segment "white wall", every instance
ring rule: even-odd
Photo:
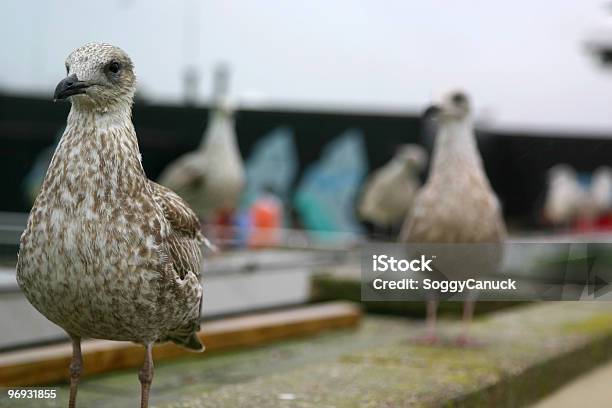
[[[491,114],[500,126],[549,127],[560,129],[612,129],[612,75],[602,72],[584,51],[583,43],[606,11],[603,0],[473,1],[423,0],[327,0],[293,1],[272,0],[206,1],[191,0],[163,1],[158,0],[54,1],[3,0],[0,6],[0,89],[51,93],[64,72],[63,61],[70,50],[87,41],[101,40],[119,45],[128,51],[135,61],[141,89],[149,98],[179,101],[182,93],[181,71],[189,64],[197,66],[202,78],[200,95],[204,100],[210,92],[210,78],[214,63],[221,60],[229,62],[234,70],[233,92],[252,101],[260,97],[273,102],[288,102],[292,105],[312,104],[408,109],[423,107],[441,88],[460,85],[472,93],[481,114]]]

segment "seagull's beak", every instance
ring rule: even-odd
[[[425,121],[430,119],[435,118],[441,113],[442,109],[437,105],[431,105],[422,113],[422,117]]]
[[[72,74],[59,82],[55,90],[54,95],[54,101],[61,100],[65,99],[70,96],[80,94],[84,94],[86,89],[90,85],[86,82],[78,80],[76,74]]]

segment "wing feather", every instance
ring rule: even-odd
[[[201,244],[205,240],[200,231],[200,226],[198,218],[185,201],[171,190],[156,183],[149,181],[153,197],[156,203],[162,208],[164,216],[170,225],[171,230],[162,243],[163,251],[167,254],[168,260],[166,267],[173,269],[183,282],[173,285],[185,302],[185,311],[187,318],[176,327],[171,328],[166,335],[158,340],[163,341],[172,341],[181,346],[193,351],[203,351],[204,348],[197,334],[200,327],[200,321],[202,298],[202,289],[199,281],[201,273],[202,259]],[[194,275],[189,275],[190,271]]]
[[[165,248],[177,274],[182,278],[190,271],[199,277],[202,258],[201,249],[201,244],[205,240],[200,230],[200,224],[198,218],[190,208],[187,203],[171,190],[154,182],[150,181],[154,199],[163,210],[164,216],[171,226],[172,230],[165,241]]]

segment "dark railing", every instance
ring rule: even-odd
[[[566,163],[583,172],[589,172],[601,165],[612,165],[612,135],[598,134],[521,131],[504,131],[479,129],[479,142],[488,175],[503,204],[505,213],[509,219],[527,225],[533,222],[545,188],[547,170],[555,164]],[[242,157],[248,157],[255,142],[278,126],[287,126],[294,132],[299,168],[295,183],[299,183],[302,172],[308,165],[317,160],[326,144],[349,128],[359,128],[364,134],[370,172],[383,164],[393,155],[398,143],[422,142],[429,147],[432,143],[421,136],[421,122],[417,114],[393,114],[276,110],[244,110],[236,113],[236,128]],[[39,152],[52,144],[57,134],[63,127],[69,107],[67,103],[53,104],[49,98],[0,96],[0,173],[3,179],[0,189],[0,211],[28,212],[29,204],[23,193],[22,182]],[[150,178],[155,179],[170,161],[197,146],[206,127],[207,107],[185,107],[149,105],[141,101],[135,104],[133,117],[141,148],[145,170]]]

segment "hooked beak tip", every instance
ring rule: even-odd
[[[83,81],[79,81],[76,75],[72,74],[59,82],[54,92],[53,98],[54,102],[68,98],[70,96],[81,94],[84,94],[89,86],[87,82]]]
[[[437,105],[432,105],[425,109],[425,110],[422,114],[422,118],[424,119],[428,119],[433,118],[439,115],[441,111],[441,108]]]

